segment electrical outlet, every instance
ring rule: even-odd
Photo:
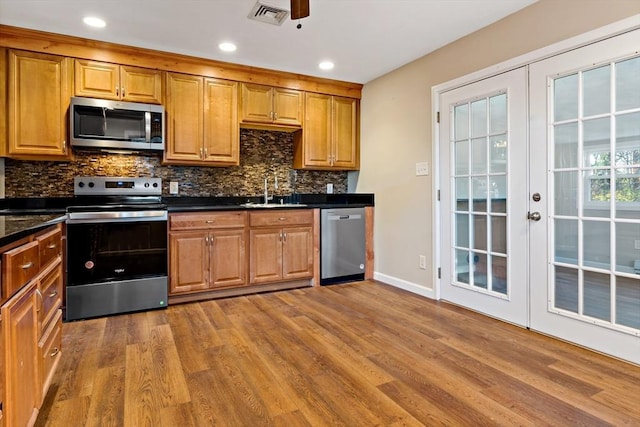
[[[171,181],[170,184],[169,189],[169,193],[173,195],[177,195],[179,191],[178,184],[178,182]]]
[[[424,255],[420,255],[419,258],[419,268],[422,269],[426,269],[426,256]]]
[[[640,240],[635,240],[634,243],[634,248],[636,249],[640,249]]]

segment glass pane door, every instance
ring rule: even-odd
[[[620,330],[640,329],[640,209],[640,57],[632,57],[553,78],[553,168],[549,175],[555,190],[552,226],[554,230],[553,288],[552,309],[559,313]]]
[[[507,122],[507,95],[504,91],[459,104],[453,108],[453,119],[454,139],[453,143],[455,208],[454,225],[455,241],[454,250],[456,283],[476,291],[508,296],[507,265],[507,179],[508,145]]]
[[[442,236],[441,244],[442,266],[441,298],[455,303],[525,327],[528,321],[526,262],[527,253],[526,186],[527,171],[526,160],[526,70],[522,68],[443,93],[440,98],[443,115],[440,139],[441,222]]]
[[[636,363],[640,363],[640,225],[640,57],[637,52],[640,41],[640,30],[636,30],[535,63],[530,66],[530,173],[531,191],[543,194],[540,202],[530,201],[530,210],[540,212],[539,221],[530,221],[531,328]]]

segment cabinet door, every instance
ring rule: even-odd
[[[68,159],[66,139],[67,135],[67,115],[71,94],[71,59],[52,55],[13,50],[9,54],[9,156],[35,158]]]
[[[282,280],[282,241],[281,228],[276,229],[254,229],[250,230],[250,283],[253,284],[267,283]]]
[[[120,83],[119,66],[115,64],[106,63],[94,61],[75,59],[75,92],[76,96],[94,97],[117,100],[120,98]]]
[[[172,73],[167,73],[166,98],[167,143],[165,154],[165,160],[190,161],[202,161],[203,155],[203,77]]]
[[[357,99],[334,97],[333,102],[332,123],[333,133],[332,137],[333,143],[332,151],[333,153],[332,166],[336,168],[345,169],[358,169],[359,165],[358,134],[357,111]]]
[[[170,232],[170,293],[176,294],[201,290],[206,290],[208,286],[209,264],[208,232],[196,231],[194,232]]]
[[[309,278],[313,276],[313,234],[312,227],[298,227],[294,228],[284,228],[282,233],[283,237],[282,261],[283,275],[283,279],[294,279]]]
[[[271,123],[273,118],[273,96],[271,87],[251,84],[242,84],[242,97],[241,101],[242,105],[242,121],[264,123]]]
[[[306,118],[303,133],[303,166],[313,166],[330,167],[331,143],[331,96],[312,93],[305,93],[305,104]]]
[[[162,104],[162,81],[163,71],[127,66],[120,66],[120,97],[126,101]]]
[[[235,230],[217,230],[210,233],[211,250],[210,285],[211,288],[216,288],[234,286],[241,286],[246,284],[246,269],[245,232],[244,228]]]
[[[6,426],[23,426],[32,425],[35,421],[40,400],[41,391],[38,367],[38,324],[37,301],[35,288],[36,283],[32,281],[2,307],[2,315],[6,347],[5,354],[5,369],[6,381],[5,400],[3,408]]]
[[[230,81],[206,78],[204,82],[205,87],[204,96],[204,157],[206,161],[227,165],[239,165],[239,155],[240,147],[238,117],[238,83]]]
[[[298,126],[302,125],[303,110],[304,106],[303,101],[303,92],[295,90],[278,88],[273,88],[273,105],[274,113],[273,122],[278,124]]]
[[[8,52],[6,48],[0,48],[0,119],[0,131],[0,157],[5,157],[7,154],[7,119],[8,115],[7,104],[7,86],[8,64],[7,56]],[[0,427],[3,425],[0,422]]]

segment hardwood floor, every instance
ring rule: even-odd
[[[63,324],[63,359],[39,416],[38,426],[292,426],[549,425],[640,425],[640,368],[444,303],[435,302],[373,281],[345,285],[301,289],[171,306],[163,310]]]

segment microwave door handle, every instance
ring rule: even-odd
[[[145,139],[146,143],[151,143],[151,112],[147,111],[146,113],[145,111],[145,134],[146,138]]]

